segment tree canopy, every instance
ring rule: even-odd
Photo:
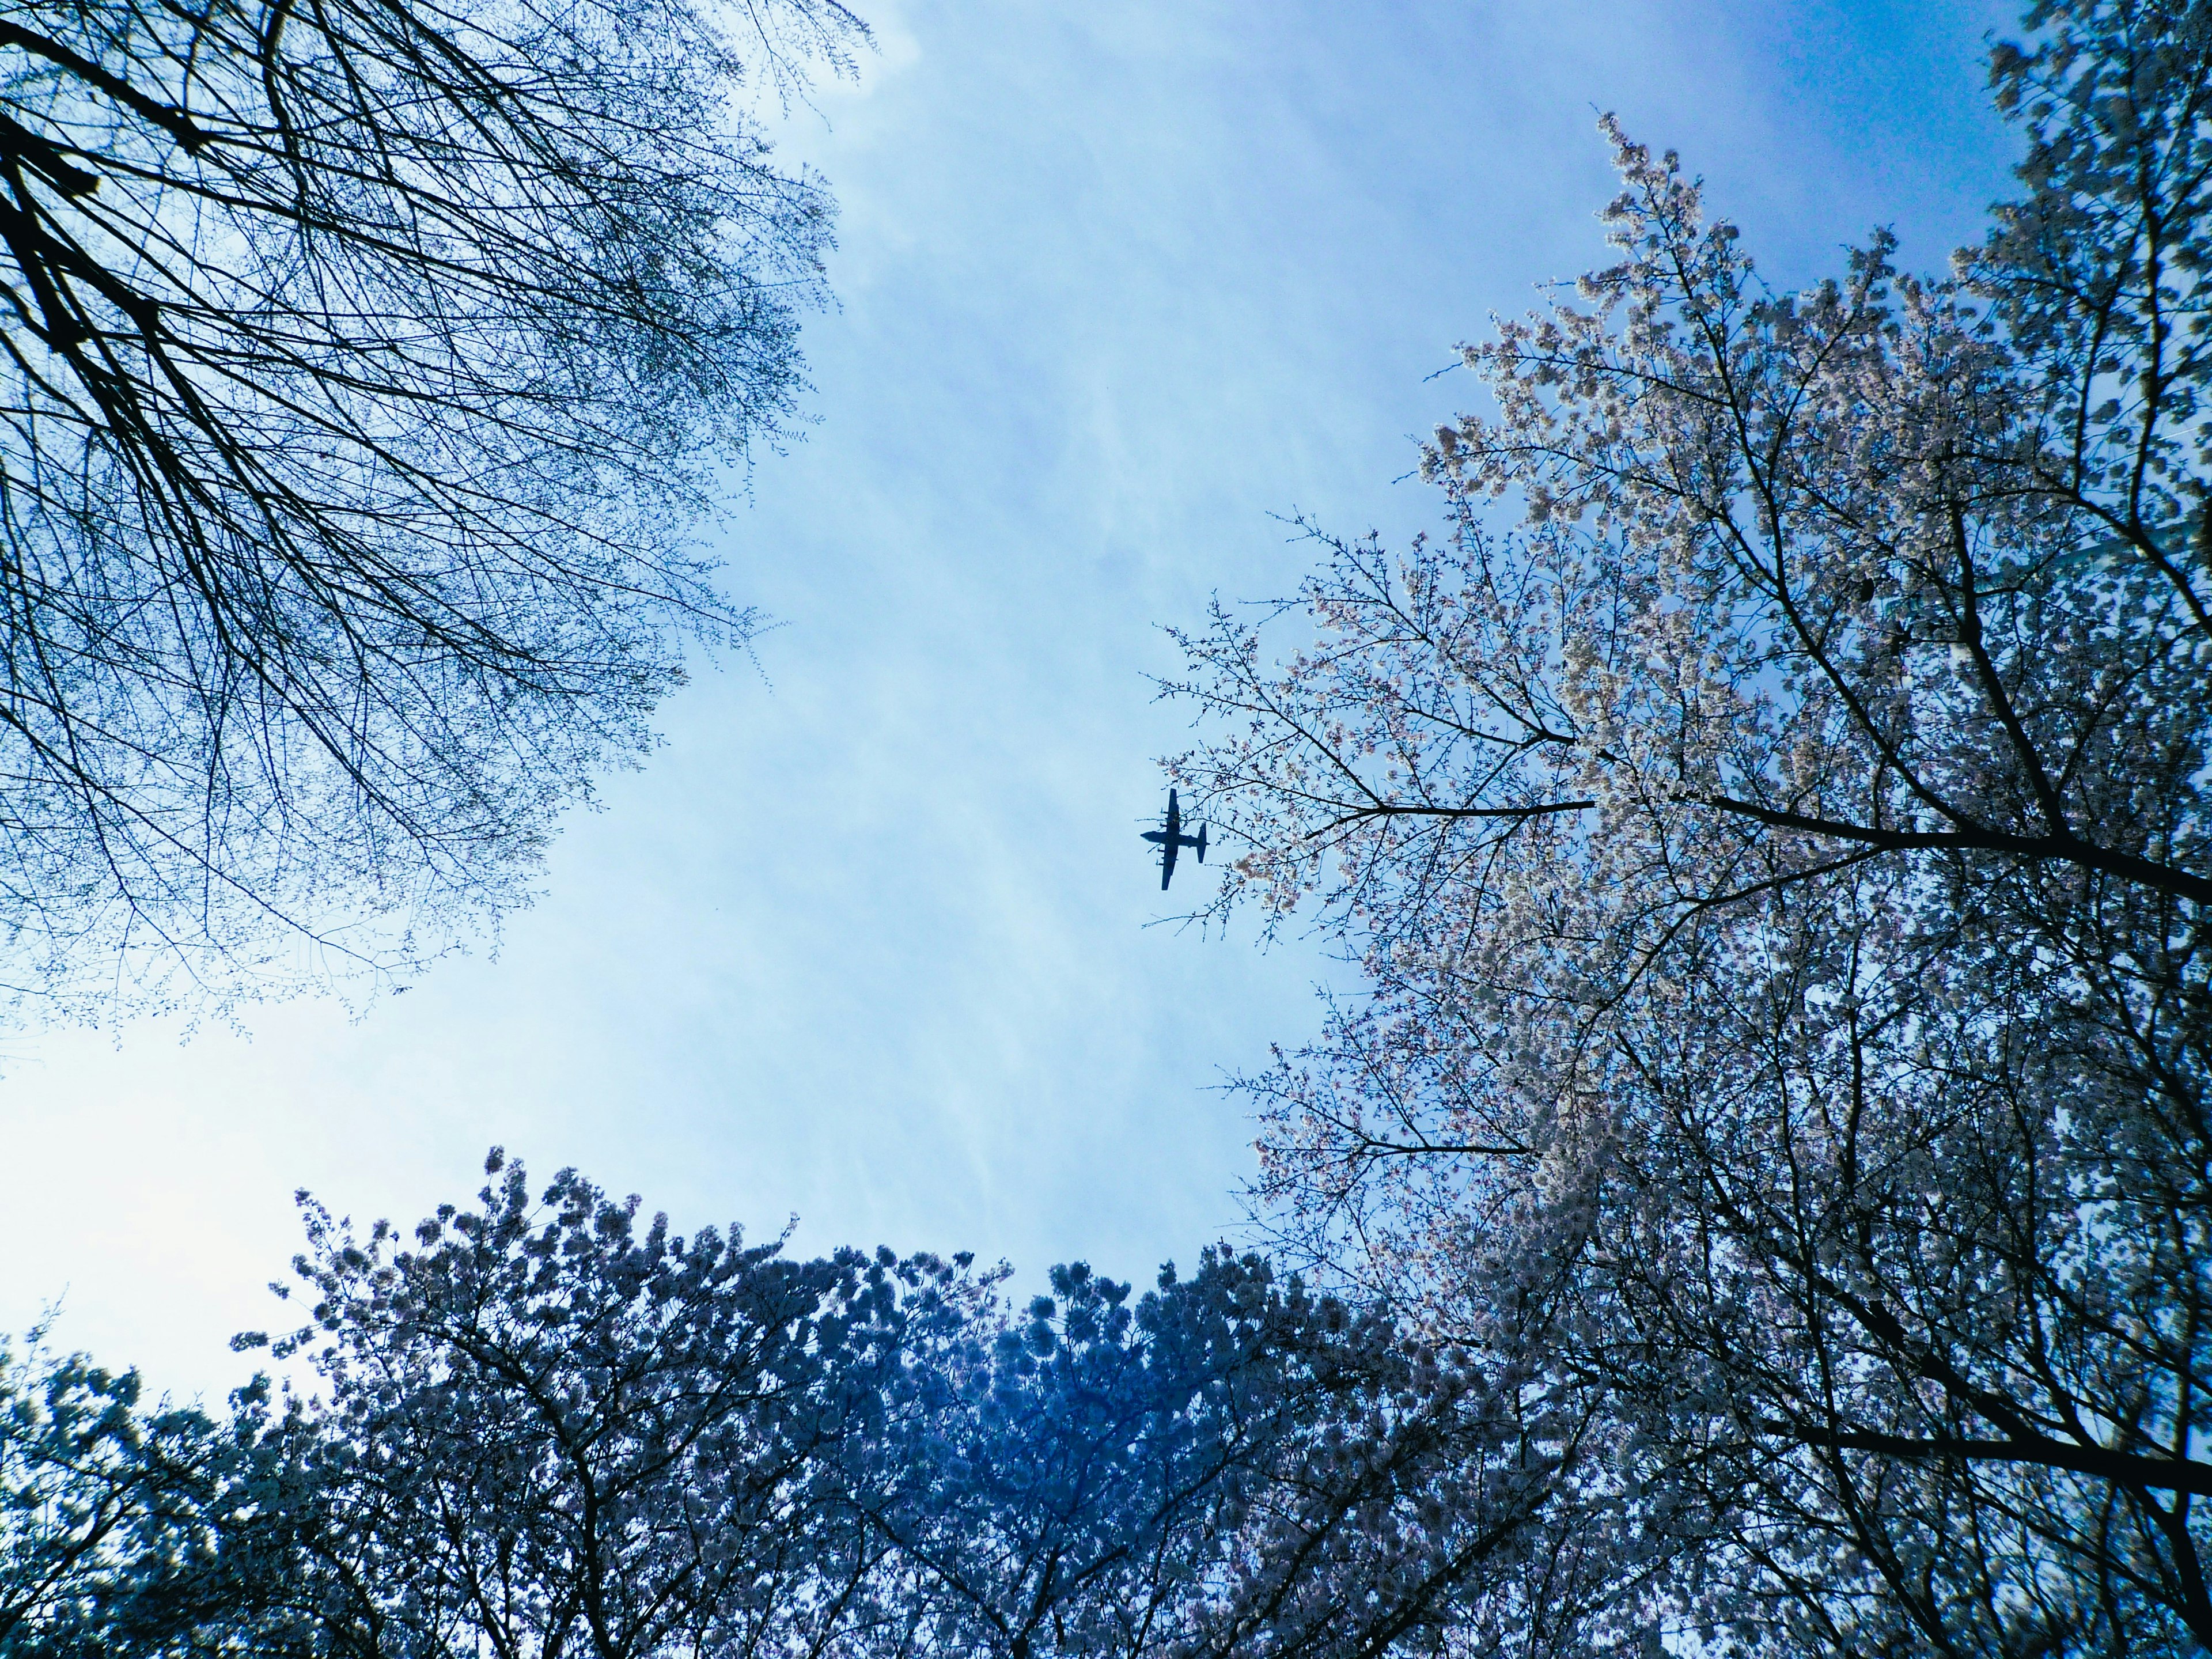
[[[845,1251],[806,1262],[714,1228],[684,1236],[565,1170],[539,1191],[496,1150],[473,1206],[442,1206],[408,1235],[382,1221],[362,1233],[302,1195],[309,1243],[295,1265],[302,1325],[236,1341],[307,1367],[296,1395],[257,1381],[222,1416],[142,1403],[138,1378],[36,1352],[0,1368],[0,1655],[287,1653],[305,1656],[851,1656],[1364,1655],[1445,1649],[1468,1627],[1548,1638],[1573,1628],[1590,1586],[1577,1543],[1534,1528],[1559,1467],[1506,1393],[1459,1357],[1411,1342],[1390,1316],[1279,1281],[1262,1258],[1209,1249],[1188,1279],[1168,1268],[1143,1297],[1078,1264],[1054,1270],[1054,1294],[1011,1306],[969,1259]]]
[[[724,469],[785,430],[799,384],[795,319],[818,298],[832,204],[820,179],[777,168],[746,100],[797,90],[810,66],[842,67],[862,26],[835,0],[749,0],[720,24],[685,0],[380,2],[44,0],[0,18],[0,910],[13,988],[79,1008],[130,995],[224,1000],[250,988],[399,969],[520,901],[556,813],[649,744],[647,715],[681,677],[681,640],[743,641],[753,617],[720,596],[690,538]]]
[[[1424,463],[1450,504],[1450,532],[1401,552],[1333,538],[1298,598],[1257,622],[1224,608],[1184,641],[1206,738],[1170,769],[1225,839],[1243,838],[1218,902],[1310,918],[1364,968],[1371,994],[1339,1006],[1323,1038],[1249,1084],[1267,1117],[1264,1188],[1298,1246],[1613,1427],[1616,1499],[1649,1554],[1624,1556],[1652,1626],[1705,1652],[2045,1655],[2212,1645],[2205,1559],[2211,1146],[2212,455],[2204,397],[2212,356],[2212,12],[2199,3],[2042,3],[1991,62],[1997,104],[2026,138],[2022,191],[1942,279],[1905,276],[1878,233],[1833,281],[1775,293],[1691,178],[1607,122],[1624,186],[1605,216],[1620,257],[1563,304],[1465,350],[1488,407],[1437,431]],[[1302,624],[1315,641],[1278,657],[1267,641]]]

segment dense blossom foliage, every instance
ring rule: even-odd
[[[635,1659],[664,1653],[820,1653],[839,1631],[869,1575],[870,1539],[838,1504],[838,1449],[867,1431],[886,1351],[881,1273],[854,1252],[805,1263],[708,1227],[685,1237],[565,1171],[534,1202],[522,1169],[495,1154],[476,1210],[445,1206],[407,1239],[383,1223],[362,1239],[308,1203],[310,1249],[296,1267],[315,1297],[313,1322],[274,1344],[279,1356],[312,1355],[321,1397],[297,1425],[310,1470],[307,1621],[339,1651],[500,1653]]]
[[[688,539],[717,472],[781,428],[798,385],[797,315],[817,297],[831,204],[820,180],[775,167],[744,98],[846,53],[861,26],[834,0],[760,0],[714,18],[684,0],[476,2],[33,0],[0,16],[0,917],[12,985],[68,1006],[112,1004],[118,993],[200,999],[414,963],[471,921],[516,903],[556,813],[646,745],[650,708],[681,677],[681,637],[744,638],[751,622],[719,598]]]
[[[1267,1115],[1265,1188],[1302,1244],[1469,1348],[1527,1367],[1612,1426],[1650,1620],[1706,1653],[2104,1654],[2209,1644],[2212,1401],[2212,433],[2204,401],[2212,356],[2212,7],[2082,0],[2036,8],[2028,43],[1995,52],[1996,95],[2027,138],[2023,195],[1942,281],[1900,276],[1878,234],[1835,282],[1774,294],[1680,168],[1607,125],[1625,188],[1606,215],[1621,258],[1563,305],[1465,351],[1492,406],[1437,431],[1424,463],[1453,507],[1451,533],[1404,552],[1336,540],[1281,622],[1305,620],[1316,642],[1276,662],[1269,628],[1224,611],[1185,642],[1208,740],[1171,768],[1217,830],[1245,841],[1218,902],[1315,918],[1366,969],[1372,995],[1338,1008],[1322,1040],[1252,1083]]]
[[[1530,1419],[1518,1395],[1474,1372],[1465,1358],[1409,1343],[1388,1314],[1279,1283],[1263,1259],[1211,1249],[1188,1280],[1169,1270],[1143,1298],[1078,1265],[1054,1271],[1054,1296],[1036,1297],[1018,1317],[917,1330],[908,1383],[886,1436],[860,1448],[880,1473],[855,1485],[894,1540],[909,1626],[895,1631],[894,1651],[1123,1656],[1344,1655],[1454,1650],[1479,1631],[1501,1651],[1551,1651],[1593,1613],[1583,1556],[1599,1534],[1565,1539],[1531,1525],[1560,1475],[1559,1436]]]
[[[134,1373],[110,1374],[77,1356],[47,1355],[35,1343],[25,1356],[0,1351],[0,1654],[64,1659],[168,1649],[180,1641],[218,1644],[251,1633],[264,1653],[285,1648],[283,1620],[264,1619],[261,1586],[281,1554],[282,1520],[272,1525],[264,1508],[284,1489],[283,1437],[276,1433],[265,1382],[234,1394],[227,1423],[195,1408],[142,1405],[142,1380]]]
[[[313,1386],[278,1401],[264,1382],[235,1396],[228,1419],[137,1403],[135,1383],[68,1360],[0,1368],[7,1404],[0,1655],[253,1653],[374,1656],[921,1656],[1374,1655],[1388,1651],[1560,1654],[1607,1622],[1622,1506],[1593,1452],[1595,1425],[1561,1420],[1557,1395],[1412,1340],[1392,1316],[1277,1280],[1263,1259],[1214,1249],[1140,1297],[1079,1264],[1054,1270],[1054,1293],[1015,1307],[967,1260],[847,1252],[807,1262],[713,1229],[683,1237],[565,1170],[533,1198],[521,1170],[496,1154],[475,1207],[443,1206],[408,1237],[381,1222],[362,1235],[306,1200],[310,1247],[295,1265],[313,1317],[289,1333],[238,1339],[309,1368]]]

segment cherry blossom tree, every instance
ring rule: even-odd
[[[286,1488],[284,1438],[264,1381],[234,1394],[227,1421],[193,1407],[144,1402],[140,1376],[102,1370],[81,1356],[49,1354],[36,1339],[21,1356],[0,1351],[0,1653],[60,1659],[173,1650],[216,1650],[247,1638],[254,1651],[274,1655],[292,1648],[283,1620],[269,1618],[275,1567],[284,1559],[283,1501],[268,1502]]]
[[[1623,1560],[1652,1622],[1711,1650],[2052,1655],[2212,1645],[2207,1549],[2211,1012],[2205,930],[2212,881],[2205,791],[2212,723],[2212,462],[2207,424],[2212,16],[2202,5],[2081,0],[2038,6],[1990,64],[1997,103],[2026,139],[2022,194],[1942,280],[1901,275],[1879,233],[1835,281],[1777,294],[1681,169],[1607,124],[1625,187],[1606,214],[1620,258],[1564,303],[1465,351],[1490,406],[1437,431],[1424,460],[1450,507],[1449,532],[1401,553],[1331,538],[1298,598],[1255,622],[1224,608],[1183,641],[1206,739],[1170,769],[1241,853],[1215,902],[1316,924],[1365,968],[1370,994],[1335,1009],[1322,1039],[1252,1082],[1267,1122],[1263,1190],[1301,1246],[1474,1351],[1528,1369],[1614,1427],[1612,1472],[1641,1517]],[[1279,660],[1269,641],[1300,625],[1313,640]]]
[[[1617,1618],[1614,1535],[1629,1514],[1595,1448],[1607,1427],[1541,1378],[1483,1372],[1468,1355],[1410,1339],[1393,1315],[1279,1281],[1262,1258],[1215,1249],[1141,1298],[1079,1264],[1054,1270],[1054,1293],[1016,1308],[969,1259],[853,1253],[805,1263],[712,1230],[682,1237],[565,1170],[534,1198],[521,1170],[497,1155],[474,1207],[442,1206],[409,1237],[382,1222],[362,1233],[304,1200],[310,1242],[295,1268],[314,1305],[307,1325],[237,1342],[310,1367],[312,1384],[278,1395],[263,1378],[234,1396],[228,1418],[140,1401],[137,1382],[70,1358],[1,1369],[0,1653],[398,1656],[981,1655],[1375,1656],[1388,1652],[1567,1654]]]
[[[291,1449],[265,1532],[290,1550],[287,1595],[258,1575],[253,1617],[333,1652],[644,1656],[672,1652],[832,1655],[1360,1655],[1443,1646],[1480,1623],[1535,1652],[1559,1650],[1599,1610],[1583,1557],[1618,1504],[1587,1505],[1584,1538],[1539,1528],[1583,1438],[1522,1388],[1406,1340],[1391,1316],[1277,1284],[1263,1260],[1211,1251],[1188,1281],[1168,1271],[1144,1299],[1079,1265],[1054,1270],[1054,1294],[1012,1309],[969,1260],[842,1253],[806,1263],[708,1230],[685,1239],[565,1171],[534,1200],[521,1170],[496,1155],[474,1209],[443,1207],[408,1241],[386,1223],[360,1237],[311,1203],[301,1274],[316,1298],[313,1322],[275,1344],[280,1357],[313,1355],[321,1395],[284,1420]]]
[[[570,1170],[533,1196],[522,1168],[494,1152],[476,1208],[443,1206],[407,1239],[386,1222],[361,1236],[306,1200],[310,1248],[295,1266],[314,1298],[313,1322],[271,1344],[278,1358],[310,1357],[320,1388],[297,1424],[307,1478],[300,1488],[298,1615],[335,1651],[641,1658],[665,1654],[821,1654],[865,1619],[884,1540],[844,1502],[839,1451],[880,1415],[884,1366],[896,1364],[896,1295],[882,1264],[848,1251],[814,1262],[785,1261],[779,1241],[746,1246],[737,1229],[674,1234],[664,1215],[641,1224],[636,1199],[617,1204]]]
[[[1263,1258],[1215,1249],[1188,1280],[1169,1269],[1142,1299],[1079,1264],[1054,1270],[1054,1292],[994,1321],[969,1317],[910,1328],[912,1359],[882,1436],[854,1443],[873,1472],[852,1488],[896,1545],[887,1602],[903,1610],[872,1630],[864,1651],[1007,1656],[1352,1656],[1455,1650],[1480,1632],[1502,1652],[1565,1652],[1603,1613],[1588,1597],[1613,1584],[1583,1570],[1616,1508],[1586,1504],[1579,1537],[1557,1525],[1564,1465],[1585,1448],[1577,1425],[1543,1419],[1525,1393],[1473,1371],[1466,1358],[1410,1342],[1384,1308],[1357,1308],[1277,1280]]]
[[[682,0],[295,3],[292,0],[37,0],[0,18],[0,915],[11,989],[76,1011],[137,997],[221,1003],[259,989],[400,971],[519,901],[557,812],[649,744],[649,711],[681,678],[683,640],[743,641],[753,619],[720,596],[691,539],[719,475],[784,429],[799,383],[796,318],[817,299],[832,204],[820,179],[775,166],[749,103],[798,88],[809,66],[843,67],[865,30],[836,0],[750,0],[713,14]]]

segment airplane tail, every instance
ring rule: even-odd
[[[1201,824],[1199,835],[1196,840],[1195,848],[1199,861],[1202,865],[1205,860],[1206,847],[1207,826]]]

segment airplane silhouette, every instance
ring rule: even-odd
[[[1196,837],[1180,834],[1180,817],[1176,792],[1171,787],[1164,830],[1143,832],[1142,838],[1161,846],[1162,890],[1167,890],[1175,868],[1179,848],[1188,847],[1195,848],[1200,863],[1204,861],[1206,846],[1206,827],[1202,824]]]

